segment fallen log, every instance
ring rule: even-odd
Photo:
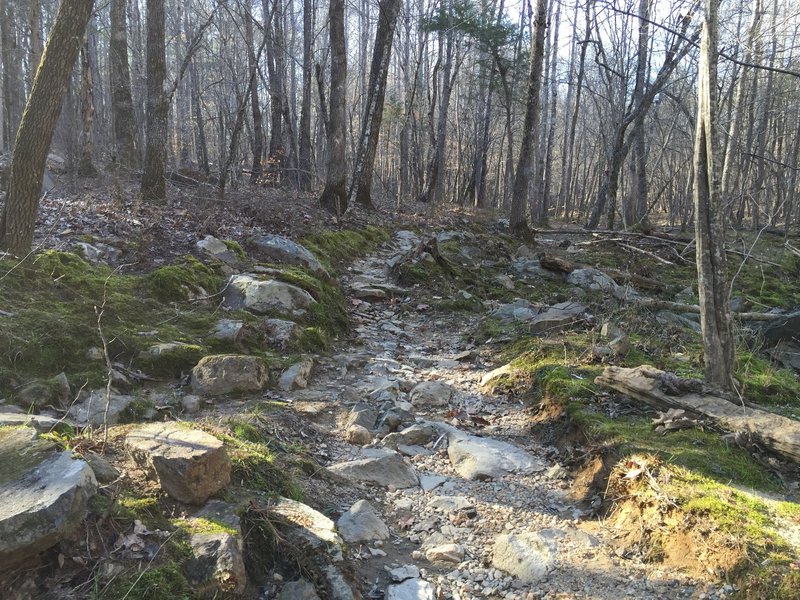
[[[800,463],[800,422],[792,419],[762,410],[739,405],[715,395],[691,392],[680,395],[668,395],[662,388],[662,382],[665,378],[665,372],[647,365],[643,365],[632,369],[613,366],[606,367],[603,373],[594,380],[596,384],[609,387],[645,403],[659,410],[678,408],[690,411],[705,416],[723,429],[731,432],[757,436],[759,442],[768,449],[796,463]]]
[[[700,314],[700,305],[687,304],[663,300],[657,300],[650,298],[632,298],[632,300],[642,306],[656,310],[665,310],[685,313]],[[758,312],[733,312],[732,315],[737,319],[744,321],[774,321],[787,320],[790,315]]]

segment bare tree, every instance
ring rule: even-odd
[[[132,95],[128,53],[128,42],[126,16],[126,8],[127,0],[112,0],[110,15],[109,65],[112,109],[112,121],[113,137],[117,161],[126,168],[132,171],[139,169],[140,159],[137,147],[136,126]]]

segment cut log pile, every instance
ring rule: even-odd
[[[616,390],[662,411],[672,408],[683,409],[705,417],[724,430],[757,438],[761,445],[779,455],[796,463],[800,463],[800,422],[763,410],[740,405],[714,394],[701,391],[688,391],[684,394],[674,395],[674,385],[664,386],[675,377],[651,366],[643,365],[635,368],[608,367],[595,379],[596,383]]]

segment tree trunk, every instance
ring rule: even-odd
[[[33,80],[42,55],[41,18],[41,4],[39,0],[29,0],[29,6],[28,19],[30,46],[29,49],[29,68],[27,80],[28,88],[32,88]]]
[[[147,80],[146,142],[143,174],[141,184],[142,199],[148,202],[166,203],[165,172],[166,168],[167,132],[169,103],[164,88],[166,73],[165,42],[165,21],[164,0],[147,0],[147,42],[146,46]]]
[[[245,15],[245,31],[248,50],[249,90],[253,121],[252,163],[250,180],[252,184],[258,183],[261,177],[262,171],[263,139],[262,116],[259,104],[257,73],[260,56],[256,56],[255,51],[253,29],[253,16],[248,9]]]
[[[726,255],[724,247],[725,234],[720,194],[720,183],[715,162],[716,153],[717,103],[717,51],[718,29],[717,0],[705,0],[706,11],[702,37],[698,81],[698,101],[694,159],[695,182],[694,187],[696,253],[698,277],[699,304],[701,308],[701,334],[703,342],[706,380],[726,391],[734,390],[733,372],[735,352],[732,322],[728,303],[729,285],[726,279]]]
[[[31,248],[44,169],[53,133],[59,116],[73,66],[80,49],[78,40],[82,39],[93,5],[93,0],[62,0],[33,85],[19,129],[11,164],[7,196],[0,222],[0,246],[19,256],[27,254]]]
[[[132,171],[139,170],[140,158],[137,147],[136,132],[136,124],[131,89],[131,82],[128,57],[128,44],[126,18],[126,0],[111,0],[111,32],[109,44],[109,61],[112,109],[113,136],[117,161],[123,168]]]
[[[387,78],[395,28],[402,0],[383,0],[379,5],[379,18],[371,64],[362,130],[355,162],[353,179],[348,200],[350,204],[355,200],[365,207],[372,208],[371,191],[374,165],[382,119]]]
[[[298,181],[300,190],[310,190],[312,183],[312,154],[311,121],[312,76],[313,12],[311,0],[303,0],[303,66],[302,101],[299,140]]]
[[[347,208],[346,169],[346,127],[347,123],[346,102],[347,58],[346,52],[344,18],[344,0],[331,0],[329,10],[329,29],[331,52],[331,71],[329,119],[326,184],[320,199],[322,207],[340,217]]]
[[[526,211],[527,207],[528,189],[530,181],[532,165],[531,152],[534,134],[538,129],[540,117],[540,92],[544,61],[544,45],[547,5],[546,0],[537,0],[535,11],[535,29],[530,61],[526,106],[520,151],[513,185],[510,224],[510,228],[513,234],[520,235],[527,235],[529,231]]]
[[[92,73],[88,41],[88,36],[84,34],[81,50],[81,100],[82,128],[79,140],[79,158],[77,172],[81,177],[96,177],[98,173],[93,163],[94,140],[93,135],[93,126],[95,109]]]
[[[640,222],[646,215],[647,205],[646,145],[644,124],[645,116],[644,111],[640,111],[634,124],[633,159],[631,163],[632,178],[630,191],[624,217],[624,222],[627,227]],[[636,78],[632,101],[637,106],[643,103],[649,59],[648,55],[649,33],[650,0],[639,0],[639,24]]]
[[[0,43],[2,47],[4,122],[3,121],[4,135],[8,148],[12,151],[22,115],[22,109],[24,101],[24,93],[20,71],[21,57],[18,50],[19,46],[16,37],[14,6],[12,0],[0,0]]]

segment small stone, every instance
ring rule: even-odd
[[[410,397],[413,405],[419,407],[439,407],[448,405],[453,396],[454,392],[453,387],[443,382],[437,381],[426,381],[418,384],[411,390]]]
[[[247,578],[243,558],[237,538],[229,533],[201,533],[192,535],[190,541],[193,554],[186,567],[187,579],[191,586],[206,589],[212,587],[222,594],[234,593],[239,594],[243,591],[247,584]]]
[[[435,563],[459,563],[463,560],[465,552],[463,546],[452,543],[432,547],[425,551],[425,555],[428,560]]]
[[[290,391],[298,389],[305,389],[308,385],[308,381],[314,366],[314,362],[310,357],[306,357],[286,369],[281,375],[278,382],[278,387],[283,391]]]
[[[276,600],[320,600],[313,585],[307,580],[302,579],[297,581],[286,583],[276,598]]]
[[[389,529],[372,506],[365,500],[359,500],[348,509],[338,520],[337,527],[344,540],[351,543],[388,539],[390,534]]]
[[[184,412],[188,414],[196,414],[200,409],[200,396],[190,394],[185,396],[181,400],[181,404]]]
[[[348,443],[355,445],[363,446],[369,444],[372,440],[372,433],[366,428],[361,425],[354,424],[347,428],[345,438]]]

